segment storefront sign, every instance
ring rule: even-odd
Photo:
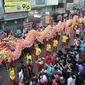
[[[45,12],[45,23],[48,24],[50,23],[50,13],[49,12]]]
[[[5,20],[10,20],[15,19],[24,18],[28,16],[28,13],[26,12],[19,13],[21,12],[17,13],[9,13],[5,14]],[[23,17],[22,18],[22,16],[23,16]]]
[[[4,5],[5,11],[5,13],[14,12],[29,11],[31,10],[31,8],[30,4],[6,4]]]
[[[28,2],[28,0],[4,0],[4,2]]]
[[[50,23],[50,17],[49,16],[45,16],[45,23],[48,24]]]
[[[31,9],[31,7],[28,1],[30,0],[4,0],[4,4],[5,2],[4,7],[5,13],[16,12],[17,12],[30,11]]]

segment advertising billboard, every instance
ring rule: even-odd
[[[7,2],[28,2],[28,0],[4,0],[5,4]]]
[[[19,12],[30,11],[31,9],[31,7],[29,3],[27,2],[30,0],[4,0],[5,3],[4,6],[5,13],[15,12]]]
[[[4,5],[5,11],[5,13],[14,12],[29,11],[31,10],[31,8],[30,4],[6,4]]]

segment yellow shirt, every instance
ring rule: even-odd
[[[46,51],[51,51],[51,45],[49,44],[47,44]]]
[[[56,40],[53,41],[53,45],[55,48],[58,44],[58,41]]]
[[[80,24],[78,25],[82,27],[82,24]]]
[[[36,52],[35,53],[38,57],[40,55],[41,51],[41,49],[40,48],[36,48]]]
[[[11,61],[11,59],[9,57],[8,60],[9,64]]]
[[[30,83],[30,85],[32,85],[33,84],[31,80]]]
[[[77,30],[77,27],[74,27],[74,30]]]
[[[29,64],[29,61],[28,61],[30,58],[31,62],[30,64],[32,64],[32,56],[31,55],[27,55],[26,58],[26,64]]]
[[[32,56],[31,55],[27,55],[26,58],[27,59],[28,59],[32,60]]]
[[[26,65],[29,65],[29,61],[27,59],[26,61]]]
[[[38,45],[36,42],[34,45],[35,48],[39,46]]]
[[[13,68],[9,73],[10,74],[10,78],[11,80],[15,80],[15,73]]]
[[[64,35],[62,39],[62,42],[65,42],[66,44],[66,42],[68,38],[68,37]]]

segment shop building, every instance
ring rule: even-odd
[[[58,5],[58,0],[29,0],[30,3],[31,3],[31,6],[32,6],[32,12],[34,12],[34,15],[33,16],[35,16],[35,14],[37,14],[41,16],[40,19],[41,19],[41,23],[43,23],[44,24],[46,22],[45,20],[48,20],[46,19],[47,18],[47,13],[49,17],[55,12],[55,8],[57,8],[57,5]],[[49,18],[48,18],[49,19]]]
[[[0,0],[1,2],[0,3],[2,7],[3,13],[3,15],[0,22],[0,25],[2,28],[3,29],[6,31],[6,30],[11,29],[13,32],[14,34],[17,30],[18,29],[22,30],[24,28],[24,24],[23,23],[27,20],[28,16],[28,13],[31,9],[31,7],[28,1],[30,0],[20,0],[22,1],[18,0],[12,0],[14,1],[10,0]],[[1,9],[0,8],[0,12],[1,14]],[[2,29],[1,31],[3,31]],[[1,18],[1,15],[0,16]]]

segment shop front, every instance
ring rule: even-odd
[[[9,13],[5,14],[4,25],[4,30],[6,30],[11,29],[13,32],[14,34],[17,30],[18,29],[22,30],[24,26],[23,27],[23,22],[27,19],[28,13],[26,12],[21,12],[19,13]]]

